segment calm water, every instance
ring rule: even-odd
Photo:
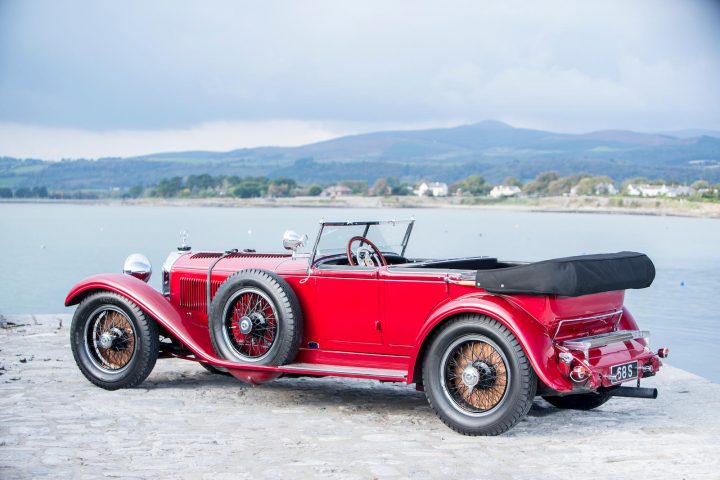
[[[500,212],[476,210],[409,209],[385,210],[230,208],[0,204],[0,250],[4,259],[0,272],[0,313],[53,313],[65,311],[63,303],[67,291],[78,280],[93,273],[119,271],[127,254],[140,251],[149,257],[155,269],[152,282],[157,288],[160,268],[165,256],[178,245],[178,230],[187,229],[190,233],[190,244],[196,249],[254,248],[266,251],[280,251],[282,234],[287,227],[314,237],[320,219],[334,220],[399,219],[414,216],[417,221],[408,249],[410,256],[445,257],[489,255],[508,260],[536,260],[587,253],[633,250],[647,253],[655,263],[658,275],[650,289],[628,291],[626,303],[633,312],[641,327],[653,331],[652,347],[669,346],[671,351],[670,363],[720,383],[720,374],[714,368],[720,357],[720,220],[615,215]]]

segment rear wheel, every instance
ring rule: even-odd
[[[221,285],[211,303],[209,320],[210,336],[215,350],[224,359],[260,365],[281,365],[291,362],[297,354],[302,334],[302,313],[296,296],[289,284],[282,278],[268,271],[252,269],[244,270],[232,275]]]
[[[545,396],[543,397],[547,402],[556,407],[562,409],[585,410],[591,410],[599,407],[606,403],[611,397],[611,395],[607,393],[591,393],[589,394],[578,394],[563,396]]]
[[[483,315],[467,314],[452,320],[440,330],[432,341],[426,355],[423,368],[423,382],[429,403],[444,423],[454,430],[467,435],[498,435],[512,428],[529,410],[536,391],[537,379],[518,341],[507,328],[492,318]]]
[[[150,318],[134,303],[121,295],[109,292],[99,292],[86,297],[77,308],[71,324],[71,346],[76,363],[85,377],[96,385],[109,390],[136,386],[146,379],[154,367],[159,353],[159,337],[157,324]]]

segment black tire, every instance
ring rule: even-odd
[[[557,408],[562,409],[583,410],[585,411],[594,409],[599,407],[606,403],[612,396],[606,392],[601,393],[578,394],[563,396],[542,396],[546,401]]]
[[[510,429],[526,415],[532,404],[537,388],[537,377],[519,342],[509,330],[499,322],[487,316],[476,314],[463,314],[445,324],[432,339],[423,363],[423,381],[428,402],[441,420],[453,430],[466,435],[498,435]],[[457,360],[465,361],[465,365],[457,364]],[[464,383],[467,377],[471,383]],[[469,377],[464,376],[469,369]]]
[[[245,363],[276,366],[290,363],[297,355],[302,336],[303,322],[302,312],[296,295],[288,283],[276,274],[268,271],[256,269],[241,270],[230,276],[218,289],[210,305],[209,318],[209,327],[211,340],[217,354],[225,359]],[[242,304],[248,298],[260,298],[261,307],[253,308]],[[241,322],[245,318],[247,333],[242,333]]]
[[[109,390],[134,387],[143,382],[153,370],[159,351],[159,336],[157,323],[145,314],[136,304],[123,296],[112,292],[102,291],[90,295],[81,302],[74,314],[70,330],[72,352],[79,369],[88,380],[99,387]],[[111,346],[104,349],[100,341],[104,333],[109,335]]]

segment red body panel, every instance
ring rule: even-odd
[[[417,382],[427,340],[433,331],[454,316],[465,313],[476,313],[490,316],[505,325],[518,339],[540,380],[548,387],[559,392],[573,391],[573,384],[559,366],[557,344],[554,338],[562,321],[594,314],[621,311],[616,324],[582,324],[583,329],[621,328],[630,330],[637,329],[634,319],[623,307],[624,292],[611,292],[572,298],[564,297],[490,294],[479,288],[454,283],[450,273],[437,270],[396,267],[308,269],[308,259],[284,254],[235,253],[223,258],[219,253],[190,253],[177,259],[170,273],[170,293],[168,298],[141,281],[123,274],[96,275],[81,282],[67,295],[66,306],[78,303],[88,293],[98,290],[106,290],[125,295],[162,325],[195,355],[194,359],[230,369],[233,374],[248,381],[262,381],[285,372],[316,375],[327,374],[397,381]],[[303,310],[304,336],[296,362],[303,366],[263,367],[232,362],[218,358],[213,351],[208,332],[206,285],[208,270],[214,263],[211,286],[213,294],[224,280],[237,271],[252,268],[272,271],[283,277],[295,291]],[[631,360],[639,360],[641,365],[653,364],[655,369],[661,364],[648,350],[642,339],[591,351],[586,361],[600,382],[611,366]],[[319,373],[312,365],[329,365],[379,370],[375,373],[360,373],[339,368],[331,373]],[[562,334],[581,334],[570,329]]]

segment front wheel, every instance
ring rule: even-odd
[[[529,410],[536,392],[537,378],[519,342],[505,326],[490,317],[474,314],[467,314],[458,317],[447,324],[436,334],[427,352],[423,367],[423,381],[427,398],[431,406],[445,424],[457,432],[468,435],[498,435],[512,428]]]
[[[76,309],[71,326],[71,347],[76,363],[83,374],[90,382],[104,389],[111,390],[136,386],[146,379],[154,367],[159,354],[159,336],[157,324],[150,318],[133,302],[118,294],[103,291],[87,296]]]

